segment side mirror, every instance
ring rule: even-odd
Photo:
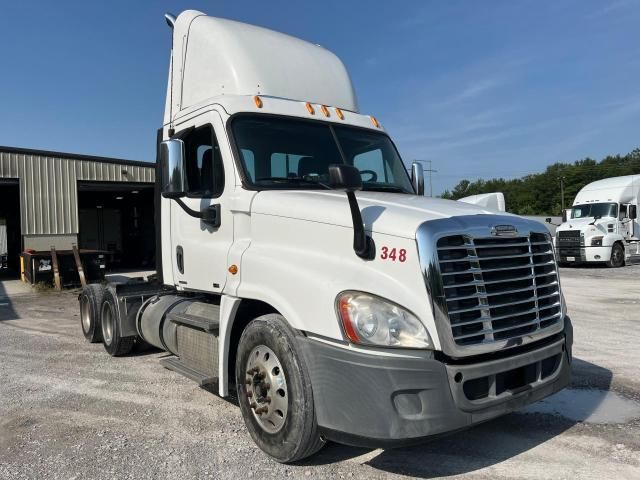
[[[184,162],[185,150],[183,141],[178,139],[172,139],[161,142],[159,155],[161,175],[161,193],[163,197],[173,199],[182,197],[186,195],[185,168]]]
[[[359,171],[356,167],[344,164],[334,164],[329,166],[329,184],[333,189],[351,192],[362,189],[362,179]]]
[[[567,221],[569,217],[569,210],[565,209],[562,213],[562,221],[563,223],[567,222]]]
[[[552,221],[551,217],[547,217],[545,220],[546,223],[551,223]]]
[[[636,219],[637,217],[637,206],[635,205],[629,205],[628,208],[628,218],[632,220]]]
[[[425,188],[424,183],[424,172],[422,164],[417,162],[413,162],[412,166],[412,170],[411,179],[415,193],[420,196],[424,196],[424,192]]]

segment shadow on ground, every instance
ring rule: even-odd
[[[536,447],[561,434],[584,419],[572,420],[561,416],[533,413],[524,413],[519,411],[463,431],[426,442],[416,446],[385,450],[369,459],[363,459],[365,464],[384,472],[424,478],[465,474],[500,463]],[[579,359],[574,359],[573,366],[572,387],[581,388],[585,386],[593,387],[595,380],[598,389],[609,390],[613,373],[609,370]],[[371,449],[351,447],[330,443],[321,452],[304,463],[310,465],[329,464],[371,453]],[[599,401],[595,401],[584,410],[585,418],[598,407]]]
[[[10,298],[5,288],[2,280],[5,279],[0,275],[0,321],[13,320],[20,318],[15,310],[12,303]]]

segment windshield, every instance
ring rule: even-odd
[[[396,192],[413,194],[413,189],[404,165],[389,137],[382,133],[359,128],[286,118],[242,115],[233,120],[231,127],[247,181],[252,185],[261,189],[300,188],[326,189],[329,180],[328,167],[332,164],[346,163],[359,169],[363,183],[363,190]]]
[[[617,203],[593,203],[591,204],[586,204],[574,206],[571,211],[571,219],[593,217],[598,216],[602,218],[607,217],[617,217]]]

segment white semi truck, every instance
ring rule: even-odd
[[[87,286],[79,297],[83,333],[89,341],[101,341],[111,356],[123,355],[143,341],[173,354],[161,364],[202,384],[217,384],[219,395],[226,398],[234,388],[249,433],[260,448],[278,461],[291,462],[312,455],[328,440],[357,445],[386,446],[412,442],[486,421],[541,399],[567,386],[570,375],[572,331],[560,287],[551,237],[543,225],[510,215],[495,215],[477,206],[425,197],[421,165],[413,165],[411,179],[391,139],[376,118],[360,113],[350,78],[342,62],[326,49],[281,33],[189,10],[166,18],[174,32],[164,122],[158,133],[157,192],[157,277],[153,281]]]
[[[590,263],[605,263],[611,267],[622,267],[632,253],[640,253],[640,225],[637,218],[638,204],[640,196],[640,175],[630,175],[610,178],[593,182],[582,188],[578,193],[573,203],[573,207],[564,213],[563,223],[557,227],[555,239],[559,264]]]

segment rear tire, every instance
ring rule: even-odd
[[[79,296],[81,325],[84,336],[89,342],[94,343],[100,342],[102,339],[100,316],[101,312],[101,308],[106,288],[100,284],[90,284],[85,286]]]
[[[135,341],[135,337],[122,337],[120,331],[118,319],[117,301],[112,291],[106,288],[101,309],[101,327],[103,343],[106,351],[112,356],[119,356],[128,354],[133,348]]]
[[[325,442],[318,432],[311,383],[301,356],[296,351],[295,335],[281,315],[277,314],[269,314],[257,318],[250,323],[243,332],[239,342],[236,358],[236,385],[239,404],[245,424],[252,438],[261,450],[281,463],[288,463],[297,461],[314,454],[323,447]],[[265,361],[259,361],[255,359],[260,358]]]
[[[625,262],[625,255],[624,248],[619,243],[615,243],[612,247],[611,256],[610,260],[607,262],[607,266],[613,268],[618,268],[624,266]]]

